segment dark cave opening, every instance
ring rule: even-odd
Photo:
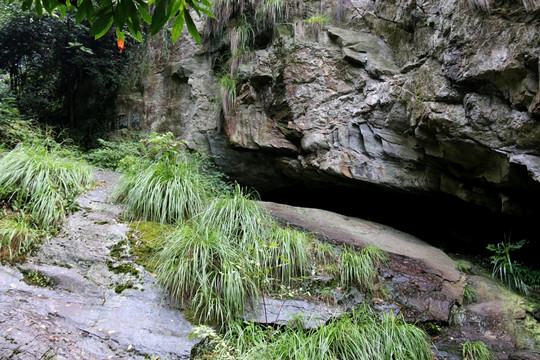
[[[361,218],[383,224],[413,235],[430,244],[438,247],[450,253],[487,257],[492,254],[485,248],[489,244],[495,244],[506,240],[516,242],[525,238],[527,242],[522,249],[512,254],[514,259],[539,269],[538,255],[540,251],[540,234],[536,223],[540,218],[538,212],[519,217],[496,213],[445,194],[417,194],[413,195],[403,192],[377,188],[361,188],[342,186],[331,186],[309,187],[298,185],[260,193],[262,200],[303,207],[324,209],[344,215]]]

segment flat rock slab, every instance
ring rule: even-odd
[[[344,313],[342,309],[336,306],[322,302],[316,301],[305,301],[293,299],[283,300],[266,298],[263,303],[261,300],[257,306],[249,308],[247,312],[243,316],[245,320],[252,321],[264,324],[269,324],[288,325],[297,321],[301,321],[304,329],[310,329],[317,328],[325,324],[331,317],[340,315]]]
[[[46,241],[35,255],[17,267],[0,265],[0,358],[19,359],[146,359],[150,356],[159,356],[174,359],[189,358],[191,350],[198,341],[187,338],[193,329],[181,312],[166,304],[164,291],[156,285],[153,276],[141,267],[128,261],[115,259],[110,255],[112,249],[120,245],[127,246],[126,235],[128,227],[116,220],[122,209],[110,201],[111,189],[118,175],[112,172],[96,170],[94,174],[98,184],[96,188],[78,197],[78,204],[82,209],[69,217],[58,236]],[[55,285],[51,288],[31,286],[22,281],[25,271],[38,271],[52,280]],[[137,273],[115,273],[109,269],[111,263],[114,267],[121,263],[128,263]],[[130,285],[119,294],[114,288]]]
[[[383,271],[383,275],[395,299],[409,310],[404,314],[417,321],[433,321],[443,323],[448,323],[456,304],[461,303],[464,284],[462,274],[455,269],[453,260],[442,251],[410,235],[381,224],[357,218],[349,217],[323,210],[317,209],[296,207],[268,202],[260,202],[273,215],[291,224],[316,233],[337,242],[363,247],[373,245],[390,253],[391,267]]]

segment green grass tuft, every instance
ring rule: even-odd
[[[181,305],[190,309],[197,321],[222,324],[239,317],[249,296],[256,296],[258,292],[254,280],[248,275],[249,265],[248,259],[243,258],[243,253],[236,248],[217,230],[206,227],[203,223],[194,221],[189,225],[181,225],[173,232],[169,236],[164,248],[158,255],[155,263],[159,264],[156,271],[162,284],[168,289],[172,298],[177,300]]]
[[[40,146],[25,146],[21,144],[0,159],[0,188],[9,189],[9,194],[3,194],[4,198],[14,210],[25,208],[33,220],[40,228],[49,229],[55,228],[65,219],[65,215],[76,194],[92,184],[93,180],[90,168],[83,163],[67,159],[63,151],[56,149],[50,149]]]
[[[344,248],[340,264],[341,270],[341,281],[342,285],[347,285],[356,286],[360,289],[368,293],[372,294],[376,292],[378,280],[378,275],[377,268],[382,264],[387,264],[389,260],[387,253],[373,246],[369,246],[364,248],[359,252],[352,248]]]
[[[158,161],[154,163],[149,163],[148,167],[138,172],[128,172],[123,175],[115,192],[115,196],[117,200],[125,203],[124,216],[128,219],[133,220],[142,219],[164,223],[173,223],[190,218],[203,210],[210,194],[205,177],[198,171],[197,167],[187,162]]]
[[[394,317],[388,314],[378,314],[366,305],[355,310],[351,313],[343,316],[318,329],[308,330],[302,328],[270,329],[253,323],[243,322],[235,322],[228,325],[228,330],[225,335],[220,336],[210,331],[212,341],[215,345],[211,352],[199,357],[207,359],[223,359],[233,355],[235,359],[277,359],[288,360],[296,359],[315,360],[338,359],[404,359],[431,360],[433,356],[430,349],[431,344],[427,335],[424,331],[413,325],[405,323],[401,317]]]
[[[10,260],[19,255],[26,253],[39,239],[43,233],[30,223],[28,216],[18,213],[14,215],[12,214],[0,219],[0,258],[9,258]]]
[[[471,265],[466,262],[461,260],[457,260],[454,265],[455,269],[459,271],[463,272],[467,274],[471,274],[472,273],[472,269]]]
[[[223,324],[240,317],[248,298],[255,302],[264,289],[275,288],[282,284],[289,284],[296,278],[307,274],[310,263],[309,240],[306,235],[290,228],[281,228],[272,222],[269,215],[237,187],[234,193],[215,198],[202,213],[176,228],[168,237],[161,252],[157,255],[155,263],[159,264],[156,271],[162,284],[168,289],[172,297],[192,312],[196,321]],[[269,278],[274,280],[269,285]]]
[[[492,354],[490,350],[486,344],[480,341],[478,342],[472,343],[468,341],[463,344],[462,351],[462,356],[464,360],[493,360],[497,358]]]
[[[473,303],[477,300],[478,294],[478,292],[469,284],[468,284],[464,287],[463,292],[463,296],[465,304],[469,304]]]

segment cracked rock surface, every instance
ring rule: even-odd
[[[196,341],[188,338],[192,328],[182,313],[167,304],[164,291],[155,284],[155,280],[149,272],[124,257],[120,259],[111,256],[111,249],[126,249],[128,226],[116,220],[122,208],[112,203],[110,198],[112,187],[118,176],[113,172],[97,170],[93,173],[99,185],[77,198],[81,209],[69,217],[58,236],[45,241],[37,253],[31,256],[24,264],[16,266],[0,266],[0,359],[85,359],[145,359],[151,356],[160,356],[175,359],[189,358],[190,352]],[[23,281],[23,272],[36,271],[51,279],[53,287],[40,287],[28,285]],[[124,263],[135,271],[124,273],[113,270]]]

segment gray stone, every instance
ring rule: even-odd
[[[154,276],[128,259],[120,260],[134,266],[138,274],[117,274],[109,270],[107,261],[120,261],[110,257],[111,248],[126,241],[127,226],[117,221],[121,208],[111,203],[110,192],[117,175],[107,171],[94,171],[99,186],[78,197],[78,203],[82,210],[70,216],[57,237],[47,240],[35,255],[30,257],[19,269],[12,266],[0,266],[0,321],[2,328],[0,335],[0,357],[14,359],[46,358],[65,359],[145,359],[150,355],[178,358],[189,358],[192,347],[198,342],[188,337],[193,328],[180,311],[166,303],[166,293],[156,284]],[[30,286],[23,282],[21,271],[38,271],[51,279],[54,284],[53,288]],[[116,285],[125,286],[132,285],[120,293],[115,292]]]
[[[282,300],[269,298],[264,298],[264,304],[262,300],[254,306],[249,307],[243,317],[246,320],[264,324],[291,325],[301,320],[303,328],[308,329],[318,328],[326,323],[330,318],[343,314],[343,309],[323,302],[315,301],[307,301],[292,299],[286,299]]]
[[[329,25],[312,34],[303,22],[277,25],[273,34],[239,68],[238,102],[230,116],[220,117],[219,91],[213,70],[219,46],[224,46],[226,40],[198,49],[187,35],[164,56],[162,39],[159,35],[148,42],[145,60],[151,69],[140,78],[141,87],[134,91],[126,86],[121,92],[117,102],[120,114],[141,113],[141,127],[153,130],[173,131],[187,141],[188,146],[207,150],[223,157],[219,161],[227,173],[243,183],[255,186],[261,191],[280,188],[292,183],[339,183],[351,186],[396,189],[417,194],[447,194],[494,211],[521,216],[531,216],[540,195],[540,186],[533,156],[540,156],[540,98],[539,85],[540,23],[535,13],[527,13],[519,3],[498,2],[489,14],[473,11],[465,1],[445,0],[439,2],[390,0],[386,1],[322,2],[329,14],[338,14]],[[317,5],[309,3],[304,10],[309,14],[321,12]],[[225,146],[212,146],[216,141]]]

